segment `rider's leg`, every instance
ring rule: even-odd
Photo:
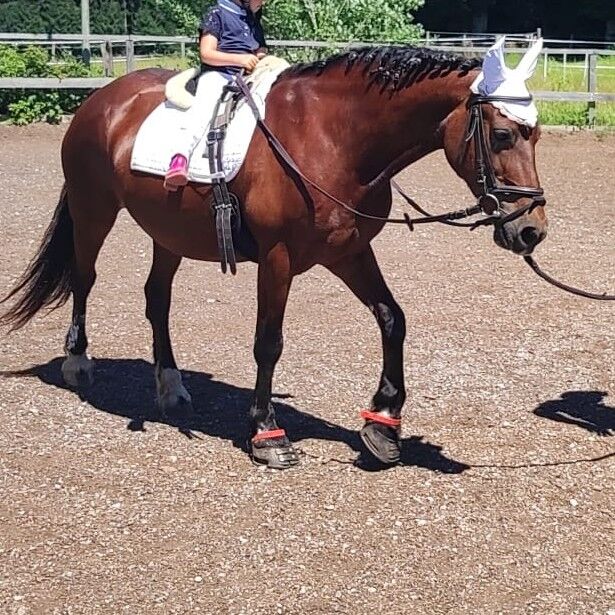
[[[216,71],[210,71],[203,74],[198,80],[196,92],[192,107],[183,112],[181,122],[176,139],[175,151],[165,178],[165,189],[170,190],[175,190],[188,182],[188,166],[191,155],[207,129],[211,119],[211,112],[220,95],[222,87],[228,82],[228,77]]]

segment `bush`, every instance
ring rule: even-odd
[[[22,125],[38,121],[45,121],[51,123],[59,123],[63,114],[73,112],[89,93],[81,90],[37,91],[27,90],[0,90],[0,115],[6,116],[12,123]],[[92,75],[88,68],[71,56],[61,57],[61,63],[50,65],[47,51],[41,48],[29,47],[24,50],[20,50],[12,46],[0,46],[0,77],[83,77]]]
[[[539,112],[539,118],[542,125],[562,125],[580,128],[586,128],[589,124],[589,116],[587,103],[565,102],[538,101],[537,105]],[[596,105],[595,126],[615,127],[615,104],[611,103],[599,103]]]
[[[9,116],[14,124],[19,125],[23,125],[39,121],[45,121],[49,123],[59,123],[63,112],[57,92],[35,92],[8,105]]]

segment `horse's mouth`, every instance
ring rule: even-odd
[[[494,236],[493,234],[494,241],[499,247],[506,250],[510,250],[512,249],[509,243],[504,230],[502,226],[496,226],[494,230]]]
[[[528,256],[532,254],[536,245],[542,240],[542,237],[535,242],[530,243],[530,245],[524,241],[522,236],[516,233],[512,234],[507,230],[505,226],[497,226],[494,231],[494,240],[496,245],[517,255]]]

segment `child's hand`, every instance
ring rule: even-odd
[[[250,54],[242,54],[238,59],[241,67],[247,72],[252,72],[258,63],[259,59],[256,55]]]

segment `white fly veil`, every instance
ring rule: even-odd
[[[482,71],[470,87],[473,93],[485,96],[497,96],[530,97],[526,82],[534,73],[543,44],[543,38],[538,39],[527,51],[516,68],[512,69],[506,66],[503,49],[506,37],[501,37],[488,51],[483,62]],[[491,104],[507,117],[515,122],[532,127],[536,126],[538,118],[537,109],[533,101],[514,103],[510,102],[494,101]]]

